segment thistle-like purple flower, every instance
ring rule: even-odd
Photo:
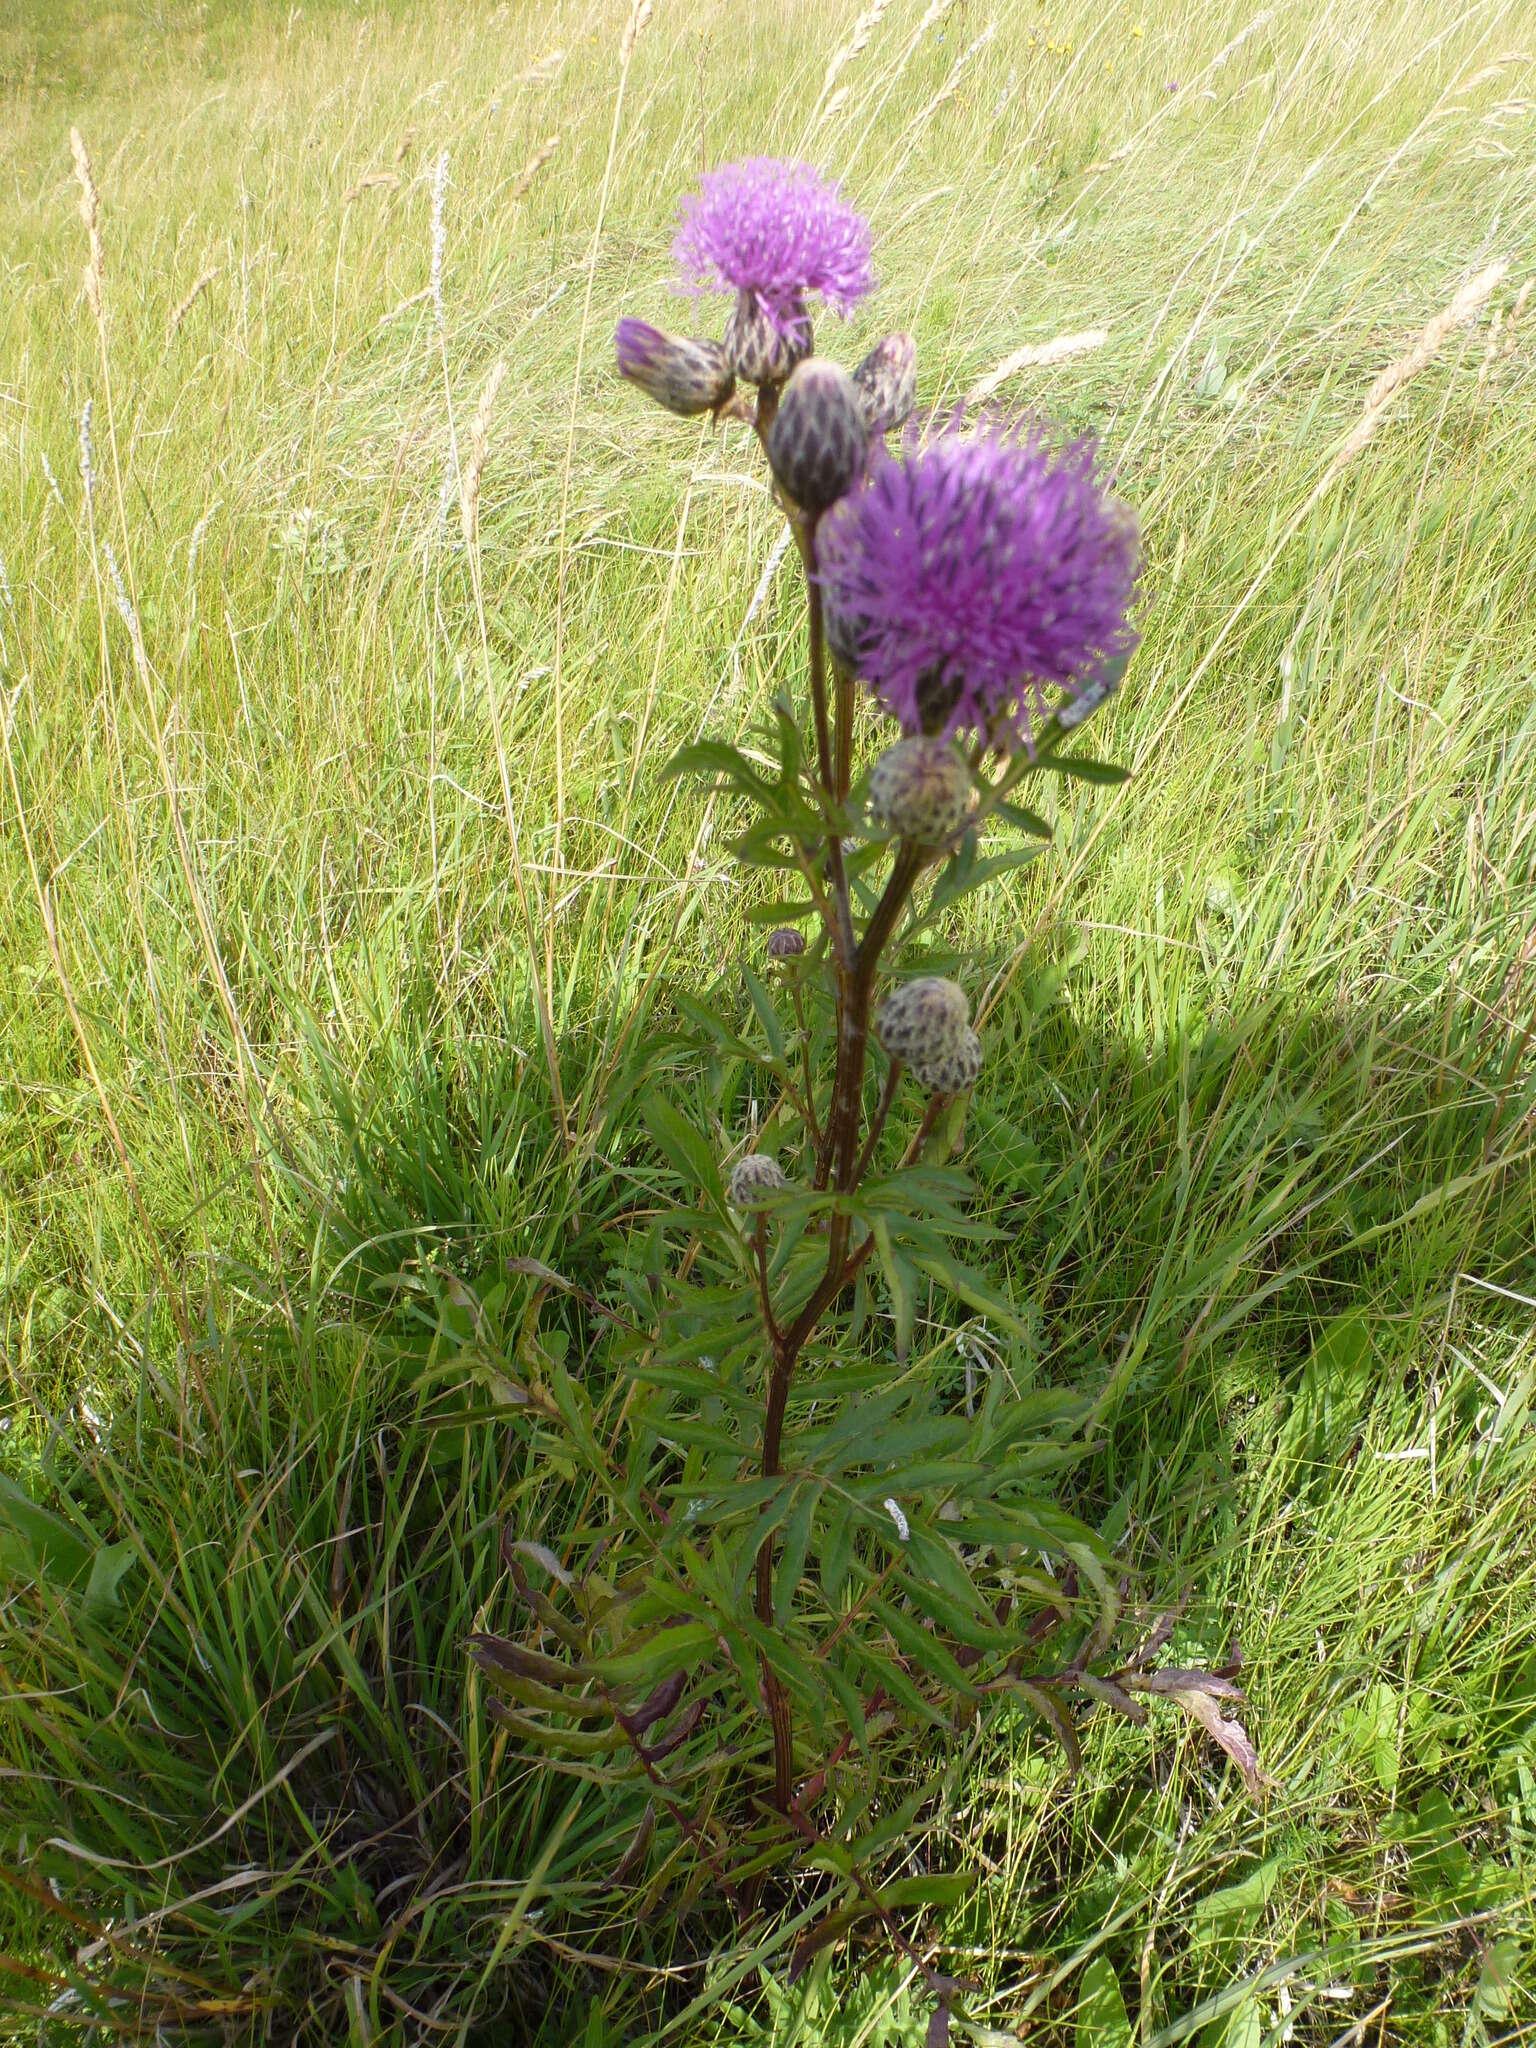
[[[906,732],[948,736],[963,729],[1029,740],[1034,715],[1046,713],[1045,686],[1090,690],[1137,638],[1127,619],[1140,553],[1135,517],[1099,481],[1091,443],[1054,446],[1038,424],[1016,432],[959,422],[924,446],[909,432],[901,459],[881,462],[823,518],[817,538],[818,572],[833,652],[871,686]]]
[[[762,157],[731,163],[705,175],[699,192],[685,200],[673,251],[687,290],[751,293],[777,335],[798,336],[804,327],[806,295],[818,292],[831,309],[846,315],[873,287],[868,223],[807,164]]]

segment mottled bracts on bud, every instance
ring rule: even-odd
[[[936,1061],[950,1052],[969,1024],[969,999],[957,984],[941,977],[919,977],[897,985],[882,1001],[874,1017],[876,1037],[889,1055],[915,1067]]]
[[[731,1168],[728,1186],[728,1197],[732,1206],[747,1211],[754,1211],[766,1207],[773,1196],[786,1190],[789,1183],[777,1161],[767,1155],[752,1153],[741,1157]]]
[[[909,333],[898,331],[886,336],[863,359],[853,373],[866,429],[871,436],[899,429],[913,413],[916,391],[916,343]]]
[[[795,369],[785,386],[767,438],[767,451],[771,468],[782,490],[801,508],[818,514],[837,500],[862,471],[868,442],[856,388],[847,372],[826,358],[810,357]]]
[[[972,1087],[979,1074],[983,1060],[982,1042],[974,1029],[967,1026],[961,1028],[948,1048],[931,1058],[912,1061],[912,1071],[915,1079],[923,1086],[945,1095],[961,1094]]]
[[[619,373],[669,411],[686,417],[719,408],[733,395],[735,377],[724,349],[712,340],[672,336],[637,319],[627,318],[620,322],[614,335]]]
[[[922,846],[939,846],[953,837],[963,827],[971,807],[974,783],[967,764],[952,745],[941,740],[918,737],[900,741],[882,752],[871,772],[869,790],[871,805],[878,820],[893,832]]]
[[[812,325],[802,303],[788,313],[773,314],[752,290],[739,291],[725,330],[724,349],[732,370],[745,381],[759,385],[782,384],[801,361],[809,356],[813,343]]]
[[[769,936],[766,945],[767,956],[770,960],[781,961],[799,957],[806,952],[806,941],[802,933],[795,929],[786,927],[774,930]]]

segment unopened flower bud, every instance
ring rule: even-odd
[[[970,810],[973,784],[970,769],[952,746],[940,740],[917,737],[900,741],[880,755],[871,773],[869,790],[872,807],[878,819],[896,834],[925,846],[940,846],[960,830]]]
[[[981,1039],[971,1027],[965,1026],[957,1034],[948,1049],[929,1059],[912,1062],[913,1077],[923,1086],[946,1095],[955,1095],[967,1091],[978,1077],[983,1061],[983,1049]]]
[[[721,407],[734,391],[734,375],[724,349],[715,341],[671,336],[637,319],[627,318],[619,322],[614,336],[619,373],[668,410],[685,417]]]
[[[826,358],[811,357],[797,367],[786,384],[767,438],[767,454],[776,479],[788,497],[807,511],[822,512],[844,493],[862,470],[868,443],[856,388],[847,372]]]
[[[803,955],[806,950],[806,942],[802,933],[792,928],[778,928],[769,935],[766,945],[767,956],[772,960],[785,960]]]
[[[914,410],[916,385],[916,343],[909,333],[897,331],[883,338],[853,371],[853,380],[858,389],[863,419],[870,435],[892,431],[902,426]]]
[[[776,385],[786,380],[797,364],[811,353],[813,338],[811,323],[802,304],[786,315],[772,313],[753,291],[741,290],[728,319],[724,336],[725,352],[735,373],[746,381],[761,385]]]
[[[900,984],[883,999],[875,1015],[875,1033],[887,1053],[915,1067],[941,1058],[950,1052],[969,1023],[969,1002],[963,990],[953,981],[937,977],[921,977]]]
[[[742,1156],[732,1167],[729,1178],[728,1197],[732,1206],[747,1211],[759,1210],[767,1206],[770,1197],[785,1190],[789,1184],[777,1161],[765,1154],[753,1153]]]
[[[867,629],[864,621],[854,616],[843,613],[824,601],[824,631],[827,647],[839,665],[853,675],[859,670],[863,640]]]

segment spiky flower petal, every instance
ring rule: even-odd
[[[916,343],[909,333],[897,331],[886,336],[863,359],[852,374],[859,391],[866,429],[872,435],[901,429],[913,412],[916,393]]]
[[[672,413],[688,416],[717,408],[732,396],[735,378],[724,348],[712,340],[671,336],[640,320],[627,318],[619,322],[614,338],[619,373]]]
[[[703,176],[700,191],[685,201],[673,250],[687,290],[751,293],[767,323],[781,330],[803,322],[806,296],[819,293],[829,307],[845,315],[873,287],[868,223],[840,197],[837,184],[825,182],[807,163],[753,157],[723,166]]]
[[[801,956],[806,952],[806,940],[800,931],[788,927],[776,929],[770,934],[766,943],[767,956],[773,960],[784,960]]]
[[[1032,721],[1048,709],[1044,688],[1057,685],[1071,694],[1091,685],[1136,643],[1128,618],[1139,556],[1135,517],[1103,489],[1088,442],[1055,447],[1037,425],[1018,431],[956,423],[924,446],[910,432],[901,460],[883,461],[822,520],[817,539],[818,568],[831,642],[908,732],[948,736],[963,729],[1029,741]]]
[[[880,754],[870,774],[869,795],[876,817],[893,832],[924,846],[940,846],[960,830],[970,810],[974,783],[967,765],[949,742],[917,737],[900,741]]]
[[[913,1076],[922,1086],[946,1095],[960,1094],[969,1089],[977,1079],[983,1062],[983,1046],[978,1034],[967,1025],[958,1032],[948,1048],[931,1058],[913,1061],[912,1066]]]
[[[940,977],[921,977],[898,984],[882,1001],[873,1020],[876,1036],[889,1055],[914,1066],[940,1059],[950,1052],[970,1020],[967,995],[956,983]]]
[[[862,470],[867,448],[867,435],[855,385],[848,373],[826,358],[813,357],[799,364],[785,386],[767,438],[768,458],[777,482],[793,501],[807,511],[820,513],[845,492]]]

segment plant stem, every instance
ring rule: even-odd
[[[898,1058],[893,1058],[888,1068],[880,1099],[855,1168],[854,1185],[860,1185],[868,1168],[904,1072],[904,1063]]]
[[[773,1310],[769,1288],[766,1251],[767,1227],[765,1216],[760,1211],[755,1219],[754,1235],[754,1250],[759,1289],[760,1303],[765,1326],[776,1358],[782,1339],[782,1334]]]

